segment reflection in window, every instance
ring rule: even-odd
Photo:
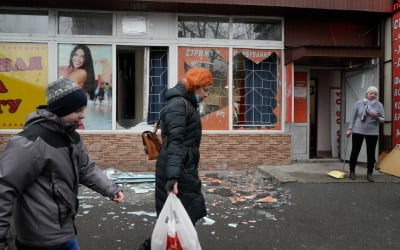
[[[210,48],[206,54],[208,56],[207,61],[194,60],[190,62],[185,62],[184,68],[186,73],[190,68],[205,68],[210,70],[213,76],[213,84],[210,90],[209,95],[200,105],[200,114],[203,116],[215,112],[228,105],[228,96],[226,87],[227,85],[227,78],[228,64],[227,59],[224,59],[219,50],[217,50]]]
[[[0,11],[0,33],[19,33],[42,34],[48,34],[48,13],[45,11],[17,11],[19,12],[11,11]]]
[[[201,115],[204,115],[219,111],[220,110],[228,105],[228,93],[226,88],[227,82],[227,76],[228,64],[226,60],[214,50],[211,50],[214,52],[209,54],[209,58],[210,64],[207,66],[203,64],[203,68],[208,68],[211,72],[213,76],[213,83],[212,87],[209,92],[209,96],[201,103]]]
[[[197,17],[180,16],[178,19],[178,38],[201,38],[224,39],[229,39],[229,22],[228,18],[206,17]]]
[[[281,20],[275,20],[253,19],[234,19],[232,29],[233,35],[233,39],[244,40],[265,40],[282,41],[282,29]]]
[[[199,110],[202,117],[202,128],[206,130],[229,130],[229,111],[228,91],[227,86],[228,82],[229,54],[228,48],[193,47],[179,47],[178,52],[178,79],[184,79],[185,73],[191,68],[205,68],[211,71],[213,78],[213,84],[206,99],[200,104],[200,108]]]
[[[58,30],[59,34],[76,35],[112,35],[112,21],[113,21],[111,13],[98,13],[76,12],[60,12],[59,17]]]
[[[278,118],[274,111],[274,110],[278,105],[278,56],[274,53],[264,60],[258,63],[255,62],[246,57],[241,53],[239,53],[234,56],[233,67],[233,79],[234,117],[233,115],[234,128],[244,129],[245,128],[251,129],[258,128],[275,128]]]

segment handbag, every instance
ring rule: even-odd
[[[157,134],[157,131],[159,127],[159,121],[158,121],[155,126],[154,130],[152,131],[146,131],[142,132],[142,141],[144,146],[144,150],[147,155],[149,160],[153,160],[158,158],[161,146],[161,142],[160,139]]]
[[[162,143],[160,139],[157,135],[157,132],[159,128],[161,120],[161,115],[159,119],[157,122],[153,131],[149,131],[149,130],[143,132],[142,135],[142,141],[144,146],[144,150],[147,155],[149,160],[153,160],[158,158],[159,156],[160,151]],[[185,116],[187,119],[188,111],[188,105],[185,99],[181,97],[178,97],[183,100],[185,104]],[[166,138],[163,138],[163,142],[164,140]],[[162,112],[161,110],[160,113]]]
[[[184,250],[201,250],[201,247],[196,230],[180,200],[172,193],[170,193],[161,211],[154,228],[151,239],[151,250],[171,250],[175,249]]]

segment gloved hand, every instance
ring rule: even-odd
[[[170,179],[168,180],[167,181],[165,187],[165,188],[168,193],[173,191],[174,186],[177,182],[177,179]]]

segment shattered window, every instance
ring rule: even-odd
[[[246,49],[234,49],[233,66],[233,128],[238,129],[280,129],[281,125],[281,108],[280,104],[281,102],[280,69],[279,58],[278,54],[273,51],[268,50]]]
[[[213,75],[213,84],[208,96],[200,105],[200,113],[202,117],[202,128],[206,130],[228,130],[229,126],[228,87],[228,78],[229,52],[228,48],[196,47],[179,47],[178,54],[178,79],[184,79],[186,71],[192,68],[205,68],[210,70]]]

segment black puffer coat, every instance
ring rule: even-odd
[[[162,134],[165,138],[156,165],[156,191],[155,193],[157,214],[159,214],[167,198],[167,193],[165,189],[166,180],[174,178],[178,180],[178,185],[179,197],[194,224],[198,220],[206,215],[205,201],[201,192],[201,183],[198,173],[198,165],[200,157],[199,149],[202,132],[200,116],[198,110],[198,104],[194,94],[186,91],[185,87],[182,83],[178,83],[175,87],[169,89],[166,95],[167,104],[161,114],[161,126]]]

